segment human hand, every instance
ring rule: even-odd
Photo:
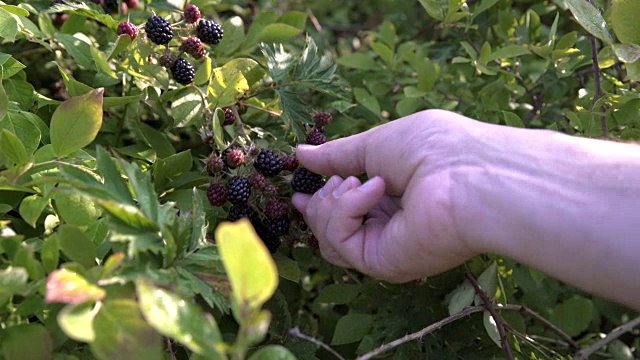
[[[329,142],[319,146],[298,146],[297,156],[302,165],[312,171],[326,176],[333,175],[323,188],[313,195],[295,194],[292,202],[302,214],[319,242],[321,253],[325,259],[339,266],[353,268],[377,278],[394,282],[402,282],[440,273],[458,265],[482,251],[479,245],[468,241],[465,225],[457,221],[457,214],[464,205],[462,183],[466,169],[474,165],[473,149],[484,124],[447,111],[429,110],[400,119],[353,136]],[[366,172],[370,179],[363,184],[354,176]]]

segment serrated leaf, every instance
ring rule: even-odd
[[[87,280],[75,272],[63,268],[52,272],[47,279],[45,300],[47,303],[60,302],[70,304],[79,304],[88,301],[94,301],[103,299],[106,294],[105,290],[88,282]]]
[[[212,316],[204,313],[190,301],[153,285],[146,280],[139,280],[136,284],[137,293],[142,313],[147,322],[158,332],[179,342],[191,350],[210,359],[223,359],[222,352],[218,349],[222,344],[222,336]]]
[[[76,341],[91,342],[95,340],[95,333],[93,327],[93,321],[100,307],[94,303],[86,303],[82,304],[65,306],[59,313],[57,317],[58,324],[65,334]]]
[[[353,314],[348,314],[340,318],[337,323],[334,332],[333,337],[330,344],[335,346],[348,344],[362,340],[363,337],[369,333],[374,321],[374,316],[369,314],[365,314],[351,313]]]
[[[295,87],[291,86],[276,90],[280,103],[280,108],[284,109],[284,111],[281,118],[288,128],[292,130],[296,139],[304,139],[306,132],[304,125],[305,119],[310,119],[310,113],[308,108],[301,98],[300,93]]]
[[[265,44],[261,44],[260,48],[267,60],[267,64],[270,76],[277,82],[285,78],[285,76],[291,72],[295,63],[295,58],[291,54],[287,53],[282,44],[277,45],[275,44],[271,47]]]
[[[565,2],[571,12],[580,25],[591,34],[604,42],[608,44],[612,44],[612,38],[607,29],[606,22],[602,15],[592,3],[584,0],[565,0]]]
[[[103,110],[102,112],[103,95],[104,89],[100,88],[90,92],[85,95],[72,97],[59,105],[52,116],[50,131],[51,143],[56,154],[61,157],[68,155],[77,150],[91,143],[95,138],[102,124]]]

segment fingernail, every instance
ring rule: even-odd
[[[359,190],[366,193],[371,191],[377,186],[376,183],[378,181],[374,180],[379,177],[376,177],[378,176],[371,178],[359,187]]]

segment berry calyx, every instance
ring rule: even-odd
[[[232,125],[235,121],[236,118],[234,113],[232,109],[230,108],[223,108],[225,116],[224,117],[223,126]]]
[[[189,23],[193,23],[197,22],[200,18],[201,17],[201,13],[199,9],[196,5],[192,4],[188,4],[184,9],[184,16],[185,22]]]
[[[127,35],[129,36],[131,40],[133,40],[137,37],[138,31],[138,29],[133,23],[125,21],[124,22],[120,22],[117,28],[117,34],[120,35]]]
[[[173,37],[173,33],[169,22],[160,16],[154,15],[149,18],[145,26],[145,30],[149,40],[156,44],[160,45],[164,45],[169,43]]]
[[[303,167],[300,167],[294,171],[293,176],[291,183],[292,188],[295,192],[299,192],[307,194],[312,194],[314,193],[324,186],[324,180],[322,176],[318,174],[312,172]]]
[[[208,54],[204,48],[202,43],[199,38],[195,37],[190,37],[183,41],[179,49],[185,52],[191,56],[196,59],[201,59],[203,58]]]
[[[266,177],[276,176],[281,171],[283,166],[283,162],[275,151],[267,149],[262,149],[258,155],[254,163],[254,167],[261,173]]]
[[[318,126],[325,126],[329,124],[333,119],[331,113],[327,112],[319,112],[313,115],[313,119],[317,127]]]
[[[218,44],[223,37],[224,32],[221,25],[212,20],[202,20],[198,22],[197,29],[197,35],[203,43],[210,44]]]
[[[233,204],[239,204],[246,203],[250,197],[251,191],[251,186],[249,182],[246,177],[240,176],[233,176],[229,181],[227,185],[227,196],[229,201]]]
[[[313,130],[315,131],[312,131],[308,134],[306,139],[306,143],[312,145],[319,145],[323,144],[327,141],[327,137],[321,132],[317,130]]]
[[[171,68],[171,72],[173,77],[176,81],[182,85],[190,84],[193,80],[195,76],[195,70],[193,66],[189,62],[183,58],[178,58],[175,63]]]
[[[225,186],[221,184],[214,183],[209,186],[207,190],[207,196],[209,203],[213,206],[220,206],[224,205],[227,201],[227,192]]]

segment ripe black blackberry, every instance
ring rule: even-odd
[[[168,44],[173,37],[173,33],[169,22],[160,16],[154,15],[149,18],[145,26],[145,30],[149,40],[156,44],[161,45]]]
[[[158,63],[162,66],[169,69],[173,67],[176,62],[178,58],[177,56],[173,55],[170,53],[165,53],[158,59]]]
[[[276,219],[267,218],[264,220],[264,224],[268,231],[275,237],[279,237],[287,234],[289,230],[289,220],[287,216]]]
[[[327,138],[322,132],[315,130],[313,131],[312,131],[308,134],[306,139],[306,143],[312,145],[319,145],[323,144],[327,142]]]
[[[197,29],[197,35],[203,43],[210,44],[218,44],[223,37],[224,32],[221,25],[212,20],[202,20],[198,22]]]
[[[117,14],[118,12],[118,1],[116,0],[104,0],[102,3],[102,7],[106,14]]]
[[[235,121],[235,115],[232,109],[230,108],[223,108],[225,116],[224,117],[223,126],[230,125],[232,125]]]
[[[179,49],[185,52],[190,55],[196,59],[201,59],[205,57],[207,53],[203,46],[203,45],[199,38],[195,37],[190,37],[183,41]]]
[[[264,213],[267,218],[276,219],[286,217],[288,212],[288,208],[286,204],[277,200],[273,200],[268,202],[264,209]]]
[[[201,17],[201,13],[199,9],[196,5],[192,4],[188,4],[184,9],[184,16],[185,22],[189,23],[193,23],[197,22],[200,18]]]
[[[260,189],[260,190],[264,188],[266,184],[266,180],[263,174],[256,172],[252,173],[248,176],[248,178],[249,182],[253,188]]]
[[[206,169],[210,176],[213,176],[218,173],[224,170],[225,165],[223,160],[220,157],[216,156],[212,156],[207,160]]]
[[[178,58],[175,63],[171,68],[171,72],[174,79],[179,83],[183,85],[190,84],[193,80],[195,75],[195,71],[193,66],[189,62],[183,58]]]
[[[294,171],[293,176],[291,183],[292,188],[295,192],[299,192],[308,194],[312,194],[314,193],[324,186],[324,180],[322,176],[318,174],[312,172],[303,167],[300,167]]]
[[[227,220],[231,222],[235,222],[243,218],[247,218],[252,222],[257,220],[257,213],[255,209],[246,203],[239,204],[235,204],[230,207],[228,215]]]
[[[240,176],[233,176],[227,184],[227,196],[229,201],[233,204],[239,204],[247,202],[251,194],[251,186],[249,182],[246,177]]]
[[[319,112],[313,115],[313,119],[317,127],[318,125],[319,127],[328,125],[333,119],[331,113],[327,112]]]
[[[138,32],[138,28],[133,24],[131,22],[123,21],[124,22],[120,22],[117,28],[117,34],[120,35],[128,35],[132,41],[133,40],[137,37]]]
[[[272,234],[263,223],[258,220],[251,222],[257,234],[261,239],[267,248],[272,254],[276,252],[281,243],[280,239]]]
[[[283,170],[292,171],[294,171],[299,166],[299,162],[294,154],[288,154],[282,157],[283,165]]]
[[[266,177],[276,176],[281,171],[283,166],[283,162],[275,151],[267,149],[262,149],[258,155],[254,163],[254,167]]]
[[[217,183],[213,183],[208,186],[207,192],[207,196],[209,203],[213,206],[223,206],[227,201],[227,192],[225,186]]]

